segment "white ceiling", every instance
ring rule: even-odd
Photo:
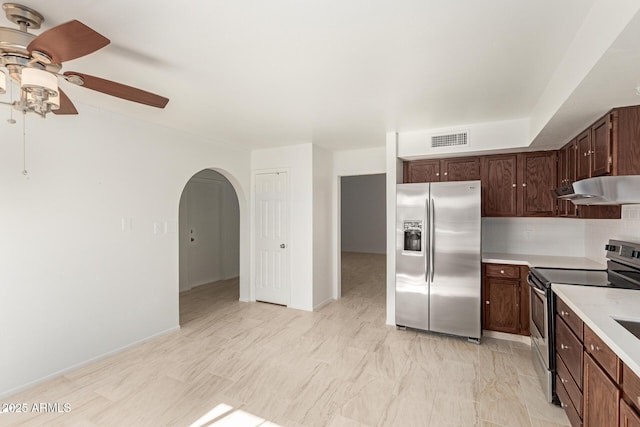
[[[65,64],[64,71],[75,70],[122,82],[171,98],[165,111],[137,105],[66,84],[64,88],[81,112],[84,103],[207,137],[213,141],[254,148],[310,142],[332,149],[383,146],[386,131],[407,131],[528,117],[595,0],[450,0],[238,0],[216,1],[117,0],[90,2],[77,0],[35,1],[22,2],[45,15],[45,29],[76,18],[111,39],[111,45],[91,55]],[[0,26],[14,26],[1,17]]]

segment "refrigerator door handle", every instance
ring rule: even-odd
[[[430,213],[430,201],[428,198],[425,202],[425,208],[426,218],[425,225],[423,233],[424,239],[424,245],[423,245],[425,252],[424,252],[425,256],[424,255],[425,261],[425,281],[429,283],[430,261],[429,253],[426,252],[429,248],[427,239],[430,239],[431,236],[427,237],[426,232],[431,220]]]
[[[435,243],[435,203],[434,199],[430,199],[429,205],[430,209],[430,223],[429,240],[430,238],[429,247],[429,256],[430,260],[429,262],[431,278],[431,282],[433,282],[435,273],[435,247],[434,249]]]

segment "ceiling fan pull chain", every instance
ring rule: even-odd
[[[28,173],[28,172],[26,168],[26,111],[24,111],[23,114],[23,122],[22,120],[23,126],[23,133],[22,131],[23,141],[23,167],[22,174],[27,177]]]

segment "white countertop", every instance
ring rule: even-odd
[[[640,377],[640,340],[634,336],[614,320],[611,316],[623,319],[640,321],[640,291],[624,289],[552,284],[552,289],[583,321],[594,332],[605,342],[634,373]]]
[[[571,268],[582,269],[606,269],[605,265],[590,259],[582,257],[552,256],[520,254],[492,253],[488,253],[482,252],[482,263],[489,263],[527,265],[531,267]]]

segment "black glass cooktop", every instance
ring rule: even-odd
[[[609,270],[562,269],[552,268],[536,267],[531,269],[531,273],[543,283],[548,288],[552,283],[559,284],[566,284],[584,286],[611,287],[633,289],[640,289],[640,286],[622,275],[620,270],[614,269],[610,262]],[[629,274],[630,272],[624,270],[623,274]]]

